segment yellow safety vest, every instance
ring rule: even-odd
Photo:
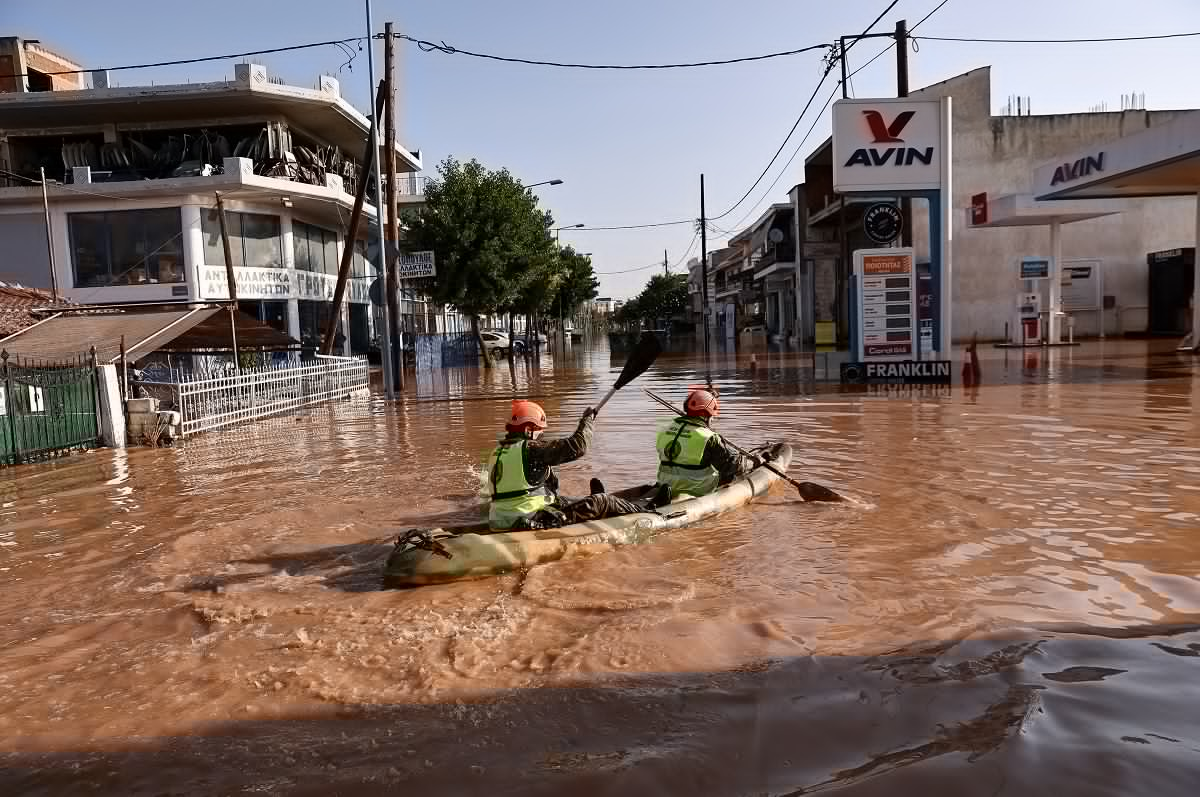
[[[527,437],[505,437],[492,452],[489,479],[492,489],[491,502],[489,512],[489,526],[494,530],[508,530],[518,525],[520,521],[529,519],[552,502],[544,484],[533,484],[526,480],[525,472]]]
[[[711,465],[702,465],[704,453],[711,439],[720,437],[701,420],[689,417],[678,417],[658,434],[656,443],[660,462],[657,475],[657,482],[671,486],[673,495],[687,494],[696,497],[707,495],[719,486],[719,472]]]

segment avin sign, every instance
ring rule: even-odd
[[[1055,169],[1050,185],[1054,186],[1062,183],[1071,182],[1104,170],[1104,152],[1100,151],[1096,156],[1088,156],[1078,159],[1072,163],[1066,163],[1059,166]]]
[[[876,190],[937,190],[941,185],[942,124],[939,100],[914,100],[907,97],[869,100],[840,100],[834,104],[833,129],[834,188],[839,193]]]

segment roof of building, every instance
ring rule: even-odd
[[[241,79],[174,85],[114,87],[46,92],[0,94],[0,112],[4,117],[6,130],[13,131],[96,126],[98,119],[105,124],[144,124],[176,121],[192,123],[204,120],[216,125],[220,119],[284,117],[297,128],[357,156],[362,150],[370,123],[368,118],[340,96],[337,80],[323,77],[321,89],[283,85],[266,80]],[[398,170],[404,172],[419,171],[423,166],[419,151],[412,152],[397,144]]]
[[[0,340],[0,349],[25,358],[45,360],[62,360],[88,351],[94,345],[98,363],[112,363],[120,360],[123,343],[127,360],[134,363],[154,351],[170,351],[233,350],[232,332],[225,307],[212,305],[165,304],[142,306],[94,306],[65,308],[40,320],[35,324]],[[299,341],[240,311],[236,315],[237,350],[281,350],[299,347]]]
[[[54,306],[66,306],[65,302],[54,302],[51,292],[0,282],[0,336],[8,336],[36,324],[43,316],[32,312],[32,308]]]

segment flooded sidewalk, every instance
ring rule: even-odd
[[[1049,351],[980,349],[984,386],[967,390],[840,392],[809,353],[716,354],[710,369],[723,394],[718,430],[743,447],[781,439],[797,451],[789,475],[826,483],[854,499],[846,504],[804,504],[782,485],[756,504],[641,545],[567,559],[498,578],[400,591],[380,590],[380,571],[399,530],[481,518],[478,466],[502,429],[514,390],[546,407],[552,436],[566,434],[611,385],[624,360],[602,348],[482,371],[456,370],[411,387],[407,403],[347,402],[198,437],[174,448],[95,451],[51,464],[0,470],[0,793],[17,795],[100,794],[800,794],[816,790],[859,795],[1189,795],[1200,775],[1200,361],[1162,344],[1111,340]],[[589,456],[561,470],[563,494],[583,494],[594,474],[612,488],[647,481],[655,469],[654,434],[666,416],[640,388],[678,400],[706,375],[699,357],[671,353],[604,407]]]

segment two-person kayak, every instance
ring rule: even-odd
[[[781,478],[773,469],[760,465],[742,477],[702,497],[681,496],[654,512],[643,512],[600,520],[582,522],[559,528],[531,531],[490,532],[487,522],[452,527],[410,530],[401,535],[385,565],[383,580],[386,587],[407,587],[492,576],[558,560],[573,546],[609,547],[641,543],[664,531],[684,527],[743,506],[764,494]],[[788,443],[766,445],[758,451],[769,451],[773,456],[769,463],[778,471],[786,472],[794,453]],[[643,486],[616,494],[632,498]]]

